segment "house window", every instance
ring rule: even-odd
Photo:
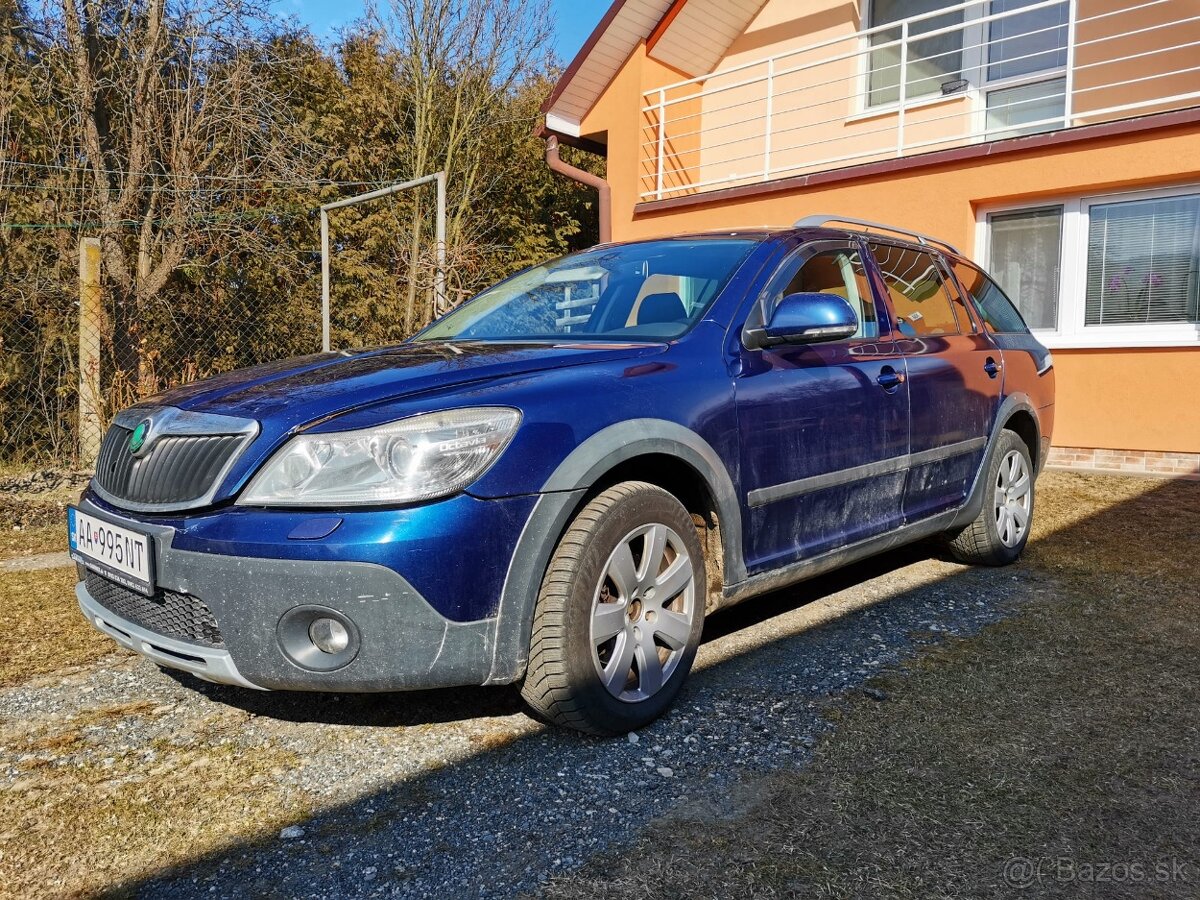
[[[988,23],[988,81],[997,81],[1065,67],[1067,59],[1068,21],[1069,6],[1063,3],[993,20]],[[991,0],[989,12],[993,14],[1005,13],[1033,5],[1041,0]]]
[[[1197,276],[1200,253],[1200,193],[1188,196],[1091,205],[1089,209],[1085,325],[1115,325],[1200,322],[1200,281]]]
[[[983,65],[989,87],[986,97],[986,125],[989,139],[1000,139],[1062,127],[1066,108],[1066,78],[1060,77],[1030,81],[1043,73],[1056,74],[1065,71],[1067,56],[1069,6],[1065,2],[1024,12],[1016,12],[1040,0],[991,0],[988,11],[991,15],[1014,13],[987,23],[986,58]]]
[[[1073,197],[1035,207],[985,210],[979,214],[979,254],[1003,291],[1010,296],[1031,328],[1051,347],[1194,346],[1200,344],[1200,188],[1195,187],[1131,192],[1115,196]]]
[[[912,22],[909,27],[910,38],[908,48],[906,98],[910,99],[940,93],[942,85],[962,78],[963,32],[960,28],[924,39],[920,35],[963,23],[964,14],[962,9]],[[879,48],[871,51],[869,65],[868,106],[899,102],[902,27],[896,24],[871,34],[870,45]],[[891,25],[907,18],[933,12],[951,5],[947,0],[873,0],[870,4],[869,27]]]
[[[1059,292],[1063,207],[1052,207],[995,214],[989,217],[990,245],[988,256],[992,273],[1019,310],[1031,329],[1056,329],[1058,322]]]
[[[1065,109],[1065,77],[1008,88],[991,90],[987,92],[986,108],[988,139],[995,140],[1043,131],[1061,127]]]
[[[902,21],[909,20],[905,101],[974,89],[987,139],[994,140],[1063,127],[1066,108],[1066,69],[1070,6],[1066,0],[1045,7],[1044,0],[989,0],[965,7],[946,0],[872,0],[869,7],[869,27],[881,29],[871,34],[867,94],[867,107],[897,103],[900,95]]]

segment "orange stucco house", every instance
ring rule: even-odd
[[[544,105],[547,134],[606,156],[613,240],[794,221],[817,212],[888,222],[946,238],[991,269],[1055,357],[1058,397],[1053,464],[1183,474],[1200,470],[1200,0],[674,0],[616,0]]]

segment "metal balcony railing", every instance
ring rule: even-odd
[[[650,91],[643,96],[639,195],[642,201],[658,200],[1028,134],[1068,128],[1193,106],[1200,104],[1200,6],[1190,0],[1038,0],[968,0],[938,10],[838,36]]]

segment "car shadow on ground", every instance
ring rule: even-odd
[[[820,734],[830,726],[825,713],[832,702],[913,651],[922,634],[967,633],[1001,617],[1014,598],[983,591],[990,573],[966,571],[945,581],[891,594],[817,627],[787,621],[813,607],[906,567],[923,555],[912,550],[889,555],[851,573],[822,578],[715,617],[695,669],[670,714],[639,733],[638,743],[590,738],[554,728],[541,728],[497,749],[491,749],[329,810],[304,824],[305,837],[297,842],[269,833],[131,888],[138,896],[354,896],[371,894],[385,882],[402,895],[497,896],[532,889],[545,878],[577,867],[586,857],[632,837],[637,828],[702,792],[717,799],[739,777],[803,764]],[[472,716],[504,715],[517,710],[515,691],[472,689],[363,697],[259,694],[207,685],[202,689],[216,700],[278,718],[328,722],[424,724]],[[948,594],[971,596],[969,608],[946,603]],[[724,651],[722,645],[731,640],[748,644]]]
[[[516,686],[462,687],[431,690],[361,694],[310,692],[262,692],[205,682],[181,671],[163,667],[162,673],[189,689],[200,692],[213,701],[242,710],[253,715],[286,722],[391,727],[404,727],[503,716],[526,711]],[[701,644],[708,644],[853,587],[926,559],[942,557],[941,549],[934,542],[927,542],[894,550],[845,569],[826,574],[802,584],[766,594],[707,617]]]
[[[724,798],[735,781],[804,765],[839,703],[925,646],[948,636],[968,636],[1028,603],[1053,603],[1057,584],[1070,573],[1053,560],[1060,551],[1086,559],[1090,536],[1131,527],[1119,504],[1042,537],[1023,561],[1004,569],[958,567],[935,559],[928,544],[911,547],[774,594],[712,618],[693,673],[670,713],[631,739],[593,739],[546,727],[326,810],[304,823],[299,839],[265,832],[140,882],[112,886],[115,892],[151,897],[300,896],[510,896],[533,889],[550,877],[577,869],[585,859],[624,844],[668,812],[700,799],[719,818],[737,815]],[[507,715],[517,708],[511,692],[472,689],[362,698],[268,695],[204,686],[211,698],[269,716],[310,721],[423,723],[473,715]],[[1148,497],[1158,492],[1180,503],[1179,485],[1165,484],[1132,501],[1145,528]]]
[[[265,692],[207,683],[178,670],[162,669],[163,673],[187,688],[202,693],[212,701],[242,710],[255,716],[287,722],[384,727],[405,727],[463,721],[484,717],[507,716],[521,711],[523,707],[517,690],[512,686],[457,688],[404,692],[356,694],[313,692]]]

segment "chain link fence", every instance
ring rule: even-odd
[[[81,238],[77,247],[77,272],[53,261],[25,271],[5,271],[4,302],[0,312],[0,471],[39,467],[89,467],[108,423],[118,410],[168,389],[242,367],[321,350],[321,326],[318,260],[309,260],[301,280],[265,305],[261,296],[238,295],[235,284],[218,291],[169,291],[160,299],[135,305],[121,303],[105,278],[98,239]]]
[[[167,390],[244,367],[322,351],[321,260],[316,226],[311,247],[278,248],[271,256],[254,252],[191,272],[185,265],[159,295],[149,301],[123,301],[105,266],[99,240],[70,231],[43,241],[40,253],[0,257],[0,473],[44,467],[86,469],[94,462],[101,438],[113,416],[123,408]],[[438,281],[438,258],[432,232],[415,240],[404,208],[387,197],[369,209],[336,211],[332,217],[330,325],[332,350],[351,350],[398,343],[482,287],[527,262],[513,258],[511,248],[459,242],[449,250],[444,286]],[[318,225],[315,203],[311,225]]]

